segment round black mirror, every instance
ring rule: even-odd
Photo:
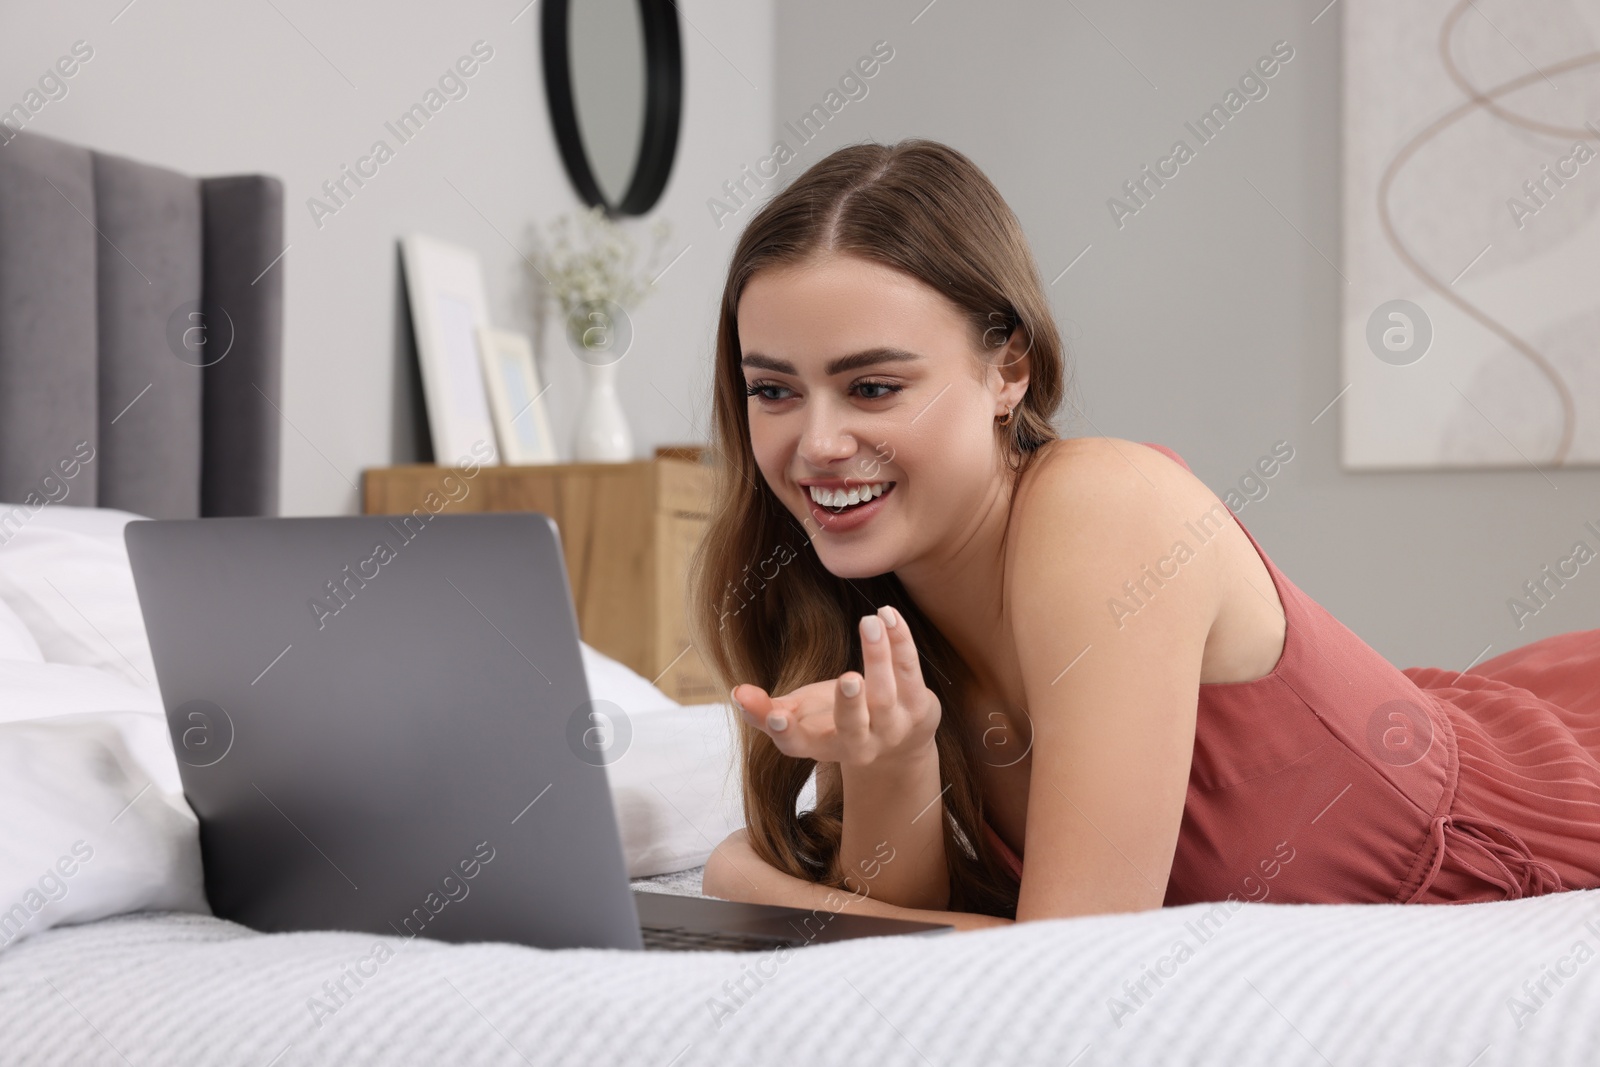
[[[671,0],[547,0],[542,9],[541,42],[548,105],[561,156],[574,187],[589,206],[602,206],[608,215],[641,215],[655,205],[668,179],[677,147],[682,101],[682,57],[676,9]]]

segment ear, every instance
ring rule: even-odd
[[[1031,368],[1031,340],[1025,328],[1020,325],[1013,329],[1004,346],[993,353],[990,359],[991,368],[1000,376],[1001,385],[997,398],[999,405],[995,415],[1000,417],[1020,403],[1027,390]]]

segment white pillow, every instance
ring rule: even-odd
[[[156,692],[99,669],[78,665],[0,660],[0,724],[12,722],[94,714],[122,729],[124,741],[147,777],[168,793],[181,794],[181,781],[160,698]],[[0,807],[0,820],[9,816]]]
[[[17,660],[29,662],[43,662],[43,653],[29,629],[7,604],[0,602],[0,660]]]
[[[630,715],[643,711],[683,706],[642,676],[624,664],[600,652],[581,640],[580,647],[591,700],[606,700],[622,708]]]
[[[6,831],[0,838],[0,948],[57,925],[84,922],[137,910],[174,910],[211,914],[204,894],[197,821],[181,795],[173,795],[152,781],[123,738],[124,729],[165,734],[164,722],[143,712],[104,715],[91,713],[0,724],[0,812],[4,812]]]
[[[29,628],[45,661],[94,667],[117,675],[135,685],[156,689],[156,676],[122,536],[123,526],[140,516],[117,510],[52,505],[35,512],[0,548],[0,599]],[[0,504],[0,511],[13,506]]]
[[[631,737],[626,747],[606,767],[631,878],[676,872],[701,865],[726,836],[744,825],[729,706],[725,704],[699,704],[657,709],[629,718]]]
[[[153,907],[207,913],[196,820],[182,794],[181,779],[158,693],[106,671],[83,665],[0,660],[0,816],[8,828],[0,840],[0,915],[0,943],[58,925]],[[75,868],[71,862],[55,870],[67,887],[60,900],[48,899],[62,890],[46,877],[48,864],[73,855],[71,846],[80,840],[92,856]],[[120,817],[116,811],[148,784],[150,788]],[[98,814],[113,800],[118,800],[103,822]]]

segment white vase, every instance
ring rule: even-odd
[[[596,364],[583,362],[587,384],[587,391],[574,433],[573,453],[575,462],[625,462],[634,459],[632,436],[615,387],[617,363]]]

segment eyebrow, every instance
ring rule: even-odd
[[[880,346],[837,358],[829,362],[824,369],[826,376],[831,376],[868,366],[892,362],[918,362],[922,358],[914,353],[898,348]],[[778,373],[798,376],[798,371],[793,363],[757,353],[745,353],[741,362],[742,367],[765,369]]]

